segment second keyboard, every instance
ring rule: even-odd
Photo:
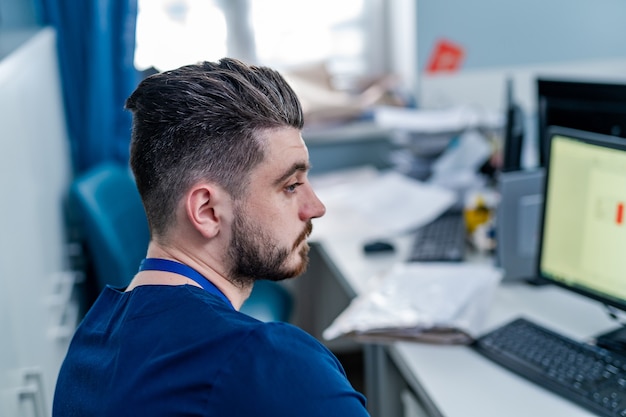
[[[411,250],[408,259],[409,262],[459,262],[464,259],[465,251],[465,224],[463,215],[461,211],[448,211],[433,221],[418,229],[413,239]]]

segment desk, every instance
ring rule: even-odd
[[[465,346],[441,346],[407,342],[398,342],[387,345],[369,345],[365,346],[366,368],[366,392],[372,417],[389,417],[406,415],[455,417],[460,416],[500,417],[529,416],[591,416],[592,414],[568,401],[504,369],[482,357]],[[555,286],[533,287],[523,283],[502,283],[497,289],[491,309],[484,326],[485,331],[521,315],[576,339],[581,340],[616,327],[600,304]],[[360,243],[345,238],[320,242],[314,247],[344,289],[353,296],[365,289],[371,277],[383,272],[406,255],[409,240],[398,239],[395,254],[385,256],[367,257],[362,253]]]

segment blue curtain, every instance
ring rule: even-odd
[[[79,173],[105,160],[128,164],[131,115],[123,108],[125,100],[139,82],[139,75],[134,66],[135,34],[137,10],[137,0],[35,0],[38,7],[39,20],[42,24],[52,26],[57,30],[60,67],[72,154],[75,172]]]

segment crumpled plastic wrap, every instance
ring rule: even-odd
[[[412,340],[435,343],[452,344],[469,344],[479,332],[489,310],[494,292],[502,277],[502,271],[490,265],[466,263],[453,264],[435,263],[404,263],[397,265],[367,292],[356,297],[323,333],[323,337],[328,340],[348,336],[367,341]]]

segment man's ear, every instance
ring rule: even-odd
[[[214,237],[218,234],[220,227],[219,205],[223,197],[223,193],[221,189],[209,183],[198,183],[189,190],[185,202],[185,209],[187,217],[192,226],[206,238],[210,238]]]

